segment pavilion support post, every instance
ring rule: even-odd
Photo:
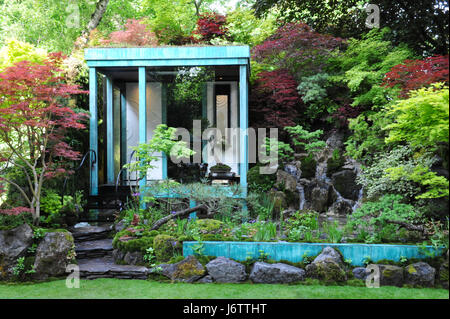
[[[240,161],[239,169],[240,179],[240,184],[242,191],[242,195],[245,199],[247,192],[247,183],[248,161],[248,94],[247,69],[247,65],[240,65],[239,72],[239,97],[240,117],[239,121],[240,127],[240,141],[239,145],[240,149],[239,151]]]
[[[106,147],[107,151],[106,162],[106,170],[107,168],[106,180],[107,184],[114,184],[114,126],[113,103],[113,82],[110,77],[106,77],[106,133],[107,137],[106,138],[107,143]]]
[[[89,70],[89,100],[90,122],[89,139],[90,145],[90,149],[96,153],[90,153],[90,195],[98,195],[98,110],[98,98],[97,75],[96,68],[91,67]]]
[[[147,135],[147,113],[146,111],[147,107],[146,102],[147,104],[146,89],[146,71],[145,67],[139,67],[138,76],[139,81],[138,85],[139,89],[139,144],[146,143]],[[147,174],[145,173],[142,179],[139,181],[139,185],[142,191],[145,188],[147,180]],[[142,194],[140,198],[142,199]]]
[[[123,165],[127,164],[128,159],[127,158],[127,119],[126,98],[125,93],[123,89],[121,89],[120,92],[120,103],[121,125],[120,123],[121,131],[121,167],[123,167]],[[126,174],[123,175],[126,176]]]
[[[161,83],[161,106],[162,124],[167,124],[167,84],[165,83]],[[162,156],[162,179],[164,180],[168,179],[168,164],[167,166],[168,156],[163,151]]]

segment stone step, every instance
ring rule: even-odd
[[[112,243],[112,239],[101,239],[97,240],[78,242],[75,245],[75,251],[77,255],[77,260],[82,259],[92,258],[96,258],[111,255],[113,250]]]
[[[116,265],[111,256],[101,258],[83,259],[78,261],[78,265],[80,270],[80,277],[86,279],[107,278],[130,279],[146,279],[149,273],[149,269],[143,266],[123,265]]]
[[[69,231],[71,231],[74,238],[75,242],[92,241],[92,240],[107,239],[111,232],[111,224],[102,224],[104,225],[96,226],[89,226],[85,227],[73,228]]]

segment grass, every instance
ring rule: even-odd
[[[202,284],[166,283],[154,281],[107,279],[98,279],[94,280],[80,280],[80,289],[70,289],[65,287],[65,280],[58,280],[47,282],[26,284],[0,284],[0,299],[14,299],[19,298],[30,299],[121,299],[125,298],[134,299],[212,299],[216,298],[221,299],[449,299],[449,294],[448,290],[427,288],[420,289],[389,287],[372,288],[347,286],[300,285],[256,284],[247,283],[239,284]]]

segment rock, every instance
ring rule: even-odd
[[[364,280],[366,280],[367,276],[371,273],[366,268],[362,267],[357,267],[353,269],[352,272],[354,276],[354,278]]]
[[[283,185],[284,189],[292,192],[296,192],[297,190],[297,181],[295,177],[286,172],[282,170],[278,170],[276,174],[277,178],[277,182],[276,180],[277,185]]]
[[[332,174],[331,180],[334,187],[341,195],[343,197],[347,199],[356,200],[358,199],[361,186],[356,183],[356,179],[357,175],[356,170],[342,170]]]
[[[36,257],[34,265],[35,272],[33,277],[39,280],[46,279],[49,277],[57,276],[65,274],[67,265],[71,262],[71,255],[74,250],[74,240],[71,233],[67,232],[51,232],[46,234],[39,244],[36,250]]]
[[[314,259],[313,263],[318,263],[326,261],[332,261],[339,265],[343,267],[344,265],[344,261],[343,263],[342,257],[338,251],[329,246],[324,248],[320,254]]]
[[[149,270],[145,266],[122,265],[116,265],[113,260],[111,256],[106,256],[106,257],[90,259],[83,259],[77,262],[80,270],[80,277],[89,279],[104,278],[136,279],[147,279],[148,274]]]
[[[403,268],[401,267],[396,266],[392,265],[378,265],[380,270],[380,286],[395,286],[400,287],[403,285],[404,277]]]
[[[143,264],[144,262],[142,253],[138,251],[134,252],[128,252],[124,255],[123,260],[129,265],[136,265]]]
[[[404,273],[405,277],[405,284],[416,286],[427,287],[433,287],[435,282],[435,278],[436,270],[428,264],[424,262],[419,262],[407,266]]]
[[[447,258],[447,261],[443,263],[440,267],[439,272],[439,280],[444,289],[449,289],[449,263]]]
[[[8,230],[0,230],[0,279],[8,279],[12,274],[12,269],[16,264],[19,257],[24,257],[27,252],[27,249],[31,246],[33,239],[33,232],[31,228],[28,224],[24,223],[24,224],[15,228]]]
[[[212,283],[214,282],[212,277],[209,275],[207,275],[205,276],[195,282],[199,283]]]
[[[314,260],[312,263],[306,266],[306,276],[329,282],[339,282],[346,281],[347,277],[345,269],[345,265],[340,254],[336,250],[331,247],[326,247]]]
[[[244,281],[247,277],[245,266],[237,262],[224,257],[219,257],[207,263],[206,267],[209,274],[216,282],[225,283],[235,283]]]
[[[255,262],[249,277],[254,283],[291,283],[298,282],[304,280],[305,272],[304,270],[296,267],[281,263],[270,264],[263,262]]]
[[[202,264],[193,256],[188,256],[183,260],[177,263],[171,264],[161,264],[158,266],[162,268],[161,274],[169,278],[174,281],[187,282],[191,283],[196,281],[201,278],[205,275],[205,270]]]
[[[312,189],[311,194],[311,209],[319,213],[328,211],[327,210],[328,199],[329,193],[328,188],[316,187]]]
[[[348,215],[352,213],[353,209],[352,205],[353,203],[349,200],[342,199],[333,203],[331,207],[329,208],[328,213],[331,215]]]
[[[114,225],[114,228],[115,232],[119,232],[125,229],[126,227],[125,219],[124,221],[123,219],[118,222],[118,223]]]
[[[125,252],[122,251],[118,249],[114,249],[112,252],[112,256],[115,263],[119,263],[123,261],[125,256]]]

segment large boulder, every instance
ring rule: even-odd
[[[322,212],[326,212],[327,210],[329,191],[329,190],[328,186],[327,188],[316,186],[311,192],[311,209],[315,211],[320,213]]]
[[[352,271],[354,278],[362,280],[366,280],[367,277],[370,273],[371,272],[364,267],[355,267]]]
[[[380,270],[380,286],[395,286],[400,287],[403,285],[404,281],[404,272],[402,267],[391,265],[380,265],[382,264],[378,265],[378,266]]]
[[[71,262],[74,256],[74,240],[71,233],[67,232],[51,232],[46,234],[39,244],[36,251],[36,256],[34,266],[35,271],[34,278],[39,280],[46,279],[49,277],[54,277],[65,274],[67,265]]]
[[[219,257],[207,263],[206,267],[209,274],[216,282],[223,283],[237,283],[246,280],[247,274],[245,270],[245,266],[237,262],[227,258],[223,257]]]
[[[296,267],[281,263],[271,264],[263,262],[256,262],[253,267],[249,277],[254,283],[291,283],[298,282],[304,280],[305,272],[304,270]]]
[[[361,186],[356,183],[356,179],[357,175],[356,170],[349,170],[345,169],[332,174],[331,180],[334,187],[341,195],[343,197],[347,199],[356,200],[358,199]]]
[[[449,262],[447,261],[440,266],[439,273],[439,280],[443,288],[448,289],[449,289]]]
[[[284,189],[292,192],[296,192],[297,190],[297,181],[295,177],[288,173],[282,170],[278,170],[276,174],[277,176],[277,182],[276,180],[277,185],[281,185],[285,188]]]
[[[24,257],[28,249],[31,245],[33,240],[33,232],[31,228],[28,224],[24,223],[24,224],[15,228],[8,230],[0,230],[0,279],[9,279],[12,273],[12,269],[16,264],[19,257]]]
[[[123,259],[127,265],[140,265],[144,264],[144,261],[142,252],[138,251],[134,251],[136,252],[128,252],[124,255]]]
[[[329,282],[341,282],[347,280],[345,265],[339,252],[331,247],[326,247],[314,260],[312,263],[306,266],[306,276]]]
[[[428,264],[424,262],[419,262],[412,264],[405,267],[405,284],[416,286],[427,287],[433,287],[435,282],[436,269],[432,267]]]
[[[177,263],[171,264],[161,264],[158,266],[162,268],[161,274],[169,278],[174,281],[187,282],[191,283],[201,278],[205,275],[205,270],[202,264],[193,256],[189,256],[181,261]]]

